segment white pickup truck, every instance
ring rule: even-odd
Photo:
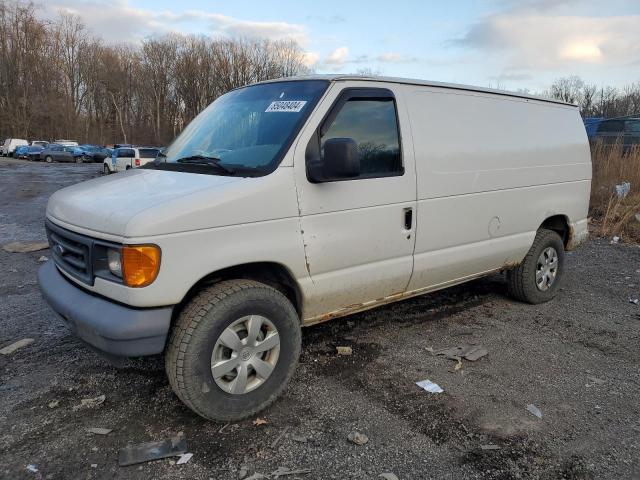
[[[159,158],[141,167],[116,176],[105,176],[62,189],[50,197],[45,218],[53,258],[38,271],[41,290],[48,303],[81,338],[101,351],[118,356],[165,355],[166,371],[176,395],[195,412],[208,419],[230,421],[249,416],[273,402],[293,374],[302,345],[300,328],[461,283],[494,272],[506,271],[508,290],[515,299],[533,304],[552,300],[565,279],[565,252],[585,240],[592,165],[586,133],[576,106],[516,93],[434,82],[342,76],[313,76],[260,83],[225,93],[195,118]]]

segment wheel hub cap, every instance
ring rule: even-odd
[[[540,255],[537,261],[536,274],[536,286],[541,291],[547,291],[554,284],[558,270],[558,258],[557,251],[552,247],[546,247]]]
[[[280,349],[280,341],[278,332],[272,322],[265,317],[257,315],[249,315],[235,321],[225,328],[216,342],[213,349],[211,359],[211,371],[215,382],[224,391],[231,394],[242,394],[247,393],[261,386],[269,377],[273,371],[278,360]]]

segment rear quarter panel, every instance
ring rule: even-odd
[[[585,130],[577,108],[540,101],[476,92],[468,92],[450,89],[407,86],[408,107],[413,134],[416,160],[418,203],[417,207],[418,229],[415,254],[414,272],[409,290],[443,284],[519,263],[531,246],[537,229],[547,217],[564,214],[572,225],[586,225],[591,175],[590,153]]]

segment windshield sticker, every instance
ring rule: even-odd
[[[300,101],[293,100],[289,101],[273,101],[267,108],[264,112],[300,112],[307,102],[308,101]]]

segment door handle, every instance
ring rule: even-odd
[[[405,230],[410,230],[412,229],[413,219],[413,208],[411,207],[407,207],[409,208],[404,208],[404,226]]]

